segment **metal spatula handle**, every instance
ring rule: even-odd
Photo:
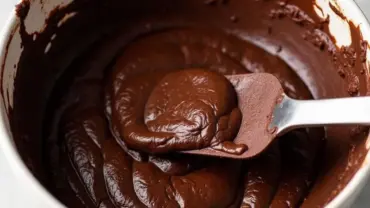
[[[370,125],[370,96],[364,97],[330,99],[316,100],[296,100],[284,95],[282,102],[277,105],[274,110],[272,122],[271,122],[270,126],[277,127],[278,135],[289,130],[301,127],[307,127],[331,125],[351,124],[360,125]]]

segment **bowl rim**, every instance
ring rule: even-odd
[[[7,123],[6,119],[8,116],[5,110],[4,102],[0,102],[1,113],[0,126],[0,146],[1,150],[4,154],[6,160],[6,164],[10,167],[11,171],[15,176],[15,178],[25,184],[24,187],[29,190],[29,194],[34,195],[41,198],[35,199],[36,203],[44,206],[46,205],[55,208],[64,208],[65,206],[58,200],[43,186],[41,184],[31,172],[21,158],[16,147],[14,143],[13,137],[7,129],[6,123]],[[13,34],[13,29],[19,22],[16,15],[14,8],[0,32],[0,55],[1,59],[0,62],[2,65],[6,58],[6,46],[10,39]],[[44,202],[40,202],[40,200],[44,200]]]
[[[353,202],[358,196],[358,195],[363,189],[370,177],[370,150],[367,146],[367,152],[363,161],[362,162],[360,167],[343,189],[325,206],[328,208],[336,208],[341,207],[344,205],[350,206]],[[356,22],[359,22],[361,25],[361,32],[363,35],[370,34],[370,23],[363,12],[355,1],[356,0],[347,1],[349,0],[344,0],[348,5],[354,8],[350,8],[353,12],[357,13]],[[367,136],[366,144],[370,139],[370,131]],[[368,74],[368,79],[370,76]],[[347,202],[350,201],[350,204]],[[342,0],[337,0],[340,1]]]
[[[0,102],[1,113],[0,126],[0,149],[4,154],[6,161],[6,163],[10,168],[16,179],[22,181],[23,185],[29,190],[29,194],[35,194],[42,198],[35,199],[36,201],[45,200],[40,204],[45,204],[49,207],[58,208],[66,207],[55,197],[38,181],[27,167],[21,158],[14,143],[13,136],[7,129],[6,122],[7,114],[5,111],[5,106],[3,102]],[[336,208],[341,207],[350,201],[352,202],[365,185],[370,175],[370,150],[369,148],[367,154],[358,171],[354,174],[352,178],[339,194],[334,197],[325,207],[330,208]],[[13,29],[19,22],[16,16],[15,10],[13,9],[9,16],[0,33],[0,66],[6,60],[6,46],[13,34]],[[347,2],[358,15],[356,21],[357,22],[367,23],[362,25],[362,32],[365,31],[370,35],[370,23],[365,16],[363,12],[355,1],[353,0]],[[352,200],[347,200],[352,197]],[[370,136],[370,132],[368,136]]]

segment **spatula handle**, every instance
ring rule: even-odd
[[[272,120],[271,125],[277,127],[279,133],[281,133],[295,128],[306,127],[332,125],[342,125],[346,124],[365,125],[370,125],[370,96],[363,97],[331,99],[315,100],[296,100],[284,95],[282,102],[275,107]]]

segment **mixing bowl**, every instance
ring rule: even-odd
[[[97,37],[93,35],[81,39],[81,34],[89,32],[93,27],[86,25],[90,18],[84,17],[85,11],[93,4],[88,1],[66,0],[24,0],[13,12],[0,37],[1,59],[1,101],[0,144],[8,162],[17,179],[24,189],[26,196],[19,196],[20,200],[24,197],[30,206],[39,207],[65,207],[47,189],[48,184],[42,164],[46,157],[41,150],[43,146],[42,137],[43,120],[41,115],[34,115],[38,111],[34,109],[44,105],[40,98],[46,96],[49,92],[36,89],[51,88],[51,82],[58,77],[73,58],[69,54],[69,50],[73,49],[75,53]],[[327,145],[331,165],[327,166],[319,179],[321,183],[312,186],[315,191],[308,196],[309,205],[316,207],[350,207],[365,184],[370,174],[370,141],[367,134],[353,142],[344,142],[339,144],[333,141],[338,138],[328,138]],[[330,16],[329,32],[336,45],[335,47],[340,48],[351,44],[351,35],[350,28],[357,28],[362,39],[370,42],[370,25],[354,1],[350,0],[305,0],[306,4],[310,4],[318,17],[324,19]],[[103,28],[104,22],[112,19],[105,19],[100,9],[106,11],[111,10],[117,14],[117,10],[108,3],[99,8],[94,8],[96,16],[92,21],[97,21],[97,30],[108,31],[113,28]],[[54,64],[58,66],[42,72],[44,78],[39,83],[35,77],[40,75],[34,71],[50,65],[48,58],[51,54],[65,57]],[[269,40],[258,38],[260,34],[242,34],[243,31],[229,30],[258,45],[264,45]],[[62,37],[66,40],[75,36],[80,37],[80,41],[65,41],[61,45],[54,44],[54,40]],[[36,88],[28,94],[16,93],[20,88]],[[368,69],[370,61],[369,47],[366,46],[367,55],[364,63]],[[134,5],[129,10],[145,13],[145,9],[140,10]],[[33,125],[26,125],[18,120],[23,118]],[[35,55],[32,59],[27,58],[34,54],[44,54],[45,57]],[[40,66],[40,68],[34,67],[31,71],[26,65]],[[365,92],[361,95],[365,95],[369,90],[367,81]],[[300,77],[306,77],[303,73],[297,72]],[[370,76],[369,72],[365,71],[363,76]],[[321,97],[331,97],[330,93]],[[358,127],[348,128],[355,131]],[[123,13],[124,18],[131,18]],[[79,5],[83,1],[84,7]],[[32,50],[23,46],[32,47]],[[288,57],[283,54],[281,58]],[[284,34],[287,38],[290,34]],[[17,129],[23,129],[20,133]]]

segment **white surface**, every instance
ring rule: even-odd
[[[21,197],[27,196],[27,193],[24,193],[22,184],[17,184],[17,183],[8,167],[5,160],[0,148],[0,202],[2,208],[22,208],[26,207],[31,208],[40,208],[38,207],[31,207],[26,204],[22,203]],[[0,29],[6,20],[10,11],[18,0],[0,0]],[[354,208],[366,208],[370,207],[370,181],[369,181],[362,193],[356,201],[355,205],[351,206]],[[361,9],[366,13],[370,20],[370,0],[356,0],[359,4]]]

